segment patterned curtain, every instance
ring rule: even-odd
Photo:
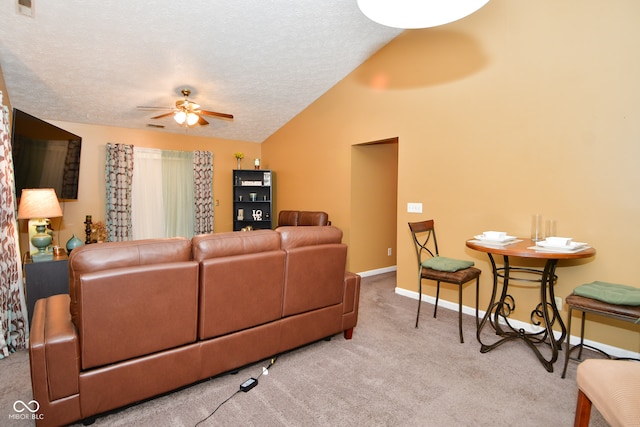
[[[26,306],[24,292],[19,243],[19,232],[16,220],[15,191],[13,165],[9,132],[9,109],[1,103],[3,96],[0,90],[0,104],[2,108],[0,116],[0,359],[7,357],[10,353],[22,348],[26,348],[28,341],[28,329],[26,317]]]
[[[194,210],[195,216],[194,231],[195,235],[209,233],[213,233],[214,216],[213,201],[213,153],[206,151],[194,151],[193,156],[194,180],[194,200],[195,206]]]
[[[108,241],[122,241],[131,240],[132,236],[131,207],[131,194],[133,174],[133,145],[119,144],[112,144],[108,143],[106,150],[106,168],[105,172],[106,186],[106,225],[108,236]]]

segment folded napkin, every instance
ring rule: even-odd
[[[640,288],[620,284],[616,284],[598,281],[597,281],[579,286],[574,289],[574,294],[581,296],[598,300],[617,305],[623,305],[640,306]]]
[[[474,262],[471,261],[459,260],[440,256],[436,256],[424,261],[421,265],[426,268],[429,268],[435,270],[449,272],[455,272],[459,270],[465,269],[474,265]]]

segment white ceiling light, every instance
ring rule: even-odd
[[[192,126],[198,123],[199,117],[198,115],[192,112],[189,112],[187,115],[187,124],[188,126]]]
[[[178,124],[183,125],[186,121],[186,126],[192,126],[196,124],[200,119],[198,115],[192,112],[188,112],[184,110],[178,110],[174,115],[174,119]]]
[[[182,110],[178,111],[174,114],[174,119],[178,124],[182,125],[185,121],[187,118],[187,114]]]
[[[357,0],[358,5],[363,14],[373,21],[389,27],[409,29],[427,28],[447,24],[463,18],[473,13],[485,5],[490,0]]]

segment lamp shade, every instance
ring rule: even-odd
[[[473,13],[485,5],[490,0],[357,0],[358,5],[363,14],[373,21],[389,27],[408,29],[429,28],[453,22],[463,18]]]
[[[43,189],[23,189],[18,210],[18,219],[50,218],[62,216],[62,211],[56,194],[54,188],[45,188]]]

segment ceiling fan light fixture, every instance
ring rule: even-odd
[[[187,116],[185,112],[181,110],[181,111],[176,112],[174,115],[174,119],[177,123],[181,125],[185,123],[185,121],[187,118]]]
[[[190,126],[192,126],[199,122],[199,116],[196,114],[192,112],[189,112],[186,116],[187,125]]]
[[[357,0],[358,5],[363,14],[373,21],[386,26],[404,29],[414,29],[434,27],[450,23],[456,21],[474,13],[486,4],[490,0]]]

